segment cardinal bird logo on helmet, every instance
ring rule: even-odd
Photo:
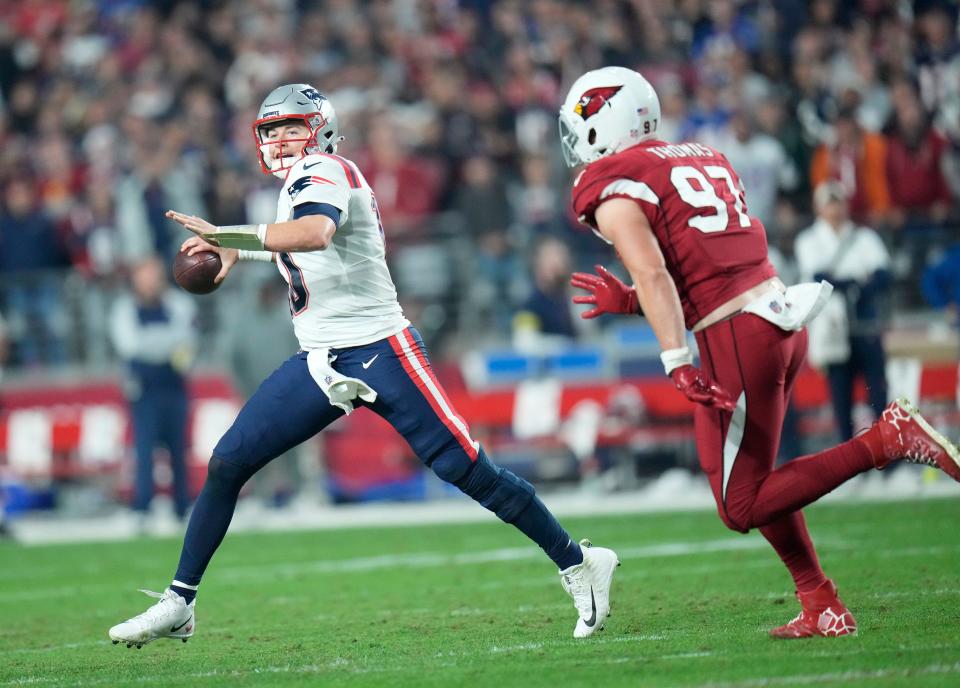
[[[585,120],[596,114],[605,103],[623,88],[620,86],[595,87],[583,93],[573,111]]]

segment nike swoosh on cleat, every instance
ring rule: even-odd
[[[591,585],[591,594],[592,610],[592,614],[589,620],[584,620],[585,625],[592,628],[596,624],[597,612],[594,594],[593,588]]]
[[[380,354],[377,354],[369,360],[365,362],[362,363],[362,368],[365,369],[369,368],[373,363],[379,355]]]
[[[185,622],[184,622],[178,626],[175,626],[170,629],[170,633],[175,632],[179,630],[189,623],[191,621],[192,617],[191,615]]]

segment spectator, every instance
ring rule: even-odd
[[[200,171],[190,164],[190,159],[182,154],[186,136],[185,127],[178,123],[164,123],[143,116],[134,110],[124,119],[124,127],[129,139],[133,170],[121,178],[116,191],[117,214],[124,256],[128,260],[139,261],[156,254],[165,260],[172,259],[179,245],[179,236],[164,217],[164,212],[171,207],[181,208],[187,213],[204,215],[204,209]]]
[[[837,107],[835,97],[826,87],[826,69],[818,52],[800,40],[807,34],[800,34],[795,45],[792,63],[792,80],[788,87],[790,95],[791,110],[800,130],[804,144],[812,149],[817,148],[828,139],[831,129],[829,123],[830,119],[835,116]]]
[[[939,2],[932,2],[917,18],[916,26],[919,36],[915,58],[922,102],[927,112],[933,114],[944,128],[960,135],[958,109],[960,105],[960,44],[957,39],[957,24],[956,11]]]
[[[927,302],[936,309],[942,309],[945,313],[945,320],[955,328],[960,324],[960,243],[955,243],[938,262],[927,267],[922,276],[922,291]],[[960,366],[958,366],[958,382],[956,396],[956,403],[960,408]]]
[[[906,245],[910,258],[911,272],[922,270],[928,249],[940,241],[944,222],[948,217],[952,202],[952,196],[943,171],[949,143],[932,128],[928,116],[923,110],[915,92],[908,84],[902,82],[894,87],[895,112],[887,140],[886,176],[893,206],[892,217],[900,239]]]
[[[385,226],[390,228],[392,238],[400,238],[421,241],[429,234],[428,222],[431,215],[437,211],[442,180],[442,176],[433,161],[413,154],[408,150],[408,143],[397,136],[397,128],[389,115],[381,115],[372,122],[368,134],[368,147],[365,159],[360,165],[376,195],[380,215]]]
[[[748,192],[750,214],[760,220],[766,228],[773,222],[779,191],[789,192],[797,186],[799,174],[778,140],[759,131],[755,121],[749,112],[742,109],[733,114],[727,127],[701,140],[722,152],[730,161]]]
[[[511,217],[506,184],[498,175],[494,161],[486,155],[478,154],[467,158],[461,169],[461,181],[452,203],[452,208],[463,218],[468,236],[474,242],[481,243],[488,234],[506,234],[510,228]]]
[[[509,187],[513,215],[517,224],[523,231],[525,240],[547,233],[563,231],[566,227],[563,212],[563,204],[555,185],[551,184],[551,171],[548,158],[532,155],[523,158],[520,165],[521,175],[520,182]]]
[[[882,136],[865,131],[857,121],[854,110],[846,108],[839,111],[833,123],[833,139],[831,143],[824,143],[815,151],[811,166],[811,185],[815,189],[822,183],[829,180],[839,181],[848,197],[850,216],[857,222],[868,221],[879,226],[885,224],[889,217],[891,204],[885,169],[887,150],[886,142]]]
[[[712,0],[709,4],[708,20],[699,24],[695,29],[692,50],[693,57],[697,59],[708,57],[714,52],[729,50],[731,44],[749,53],[755,53],[760,43],[760,35],[752,18],[744,11],[740,11],[739,4],[731,0]]]
[[[466,301],[472,318],[483,324],[481,329],[495,331],[503,336],[508,332],[514,305],[522,288],[523,264],[516,254],[515,238],[510,234],[511,215],[506,186],[498,175],[494,161],[486,155],[474,155],[466,160],[461,169],[461,182],[454,197],[451,209],[462,218],[473,254],[473,273]]]
[[[847,98],[856,112],[857,121],[867,130],[873,132],[881,131],[889,117],[892,108],[890,88],[880,80],[878,60],[869,44],[870,36],[862,31],[858,31],[853,34],[858,40],[846,51],[841,51],[831,64],[833,90],[841,94],[841,100]]]
[[[44,362],[61,363],[66,359],[64,335],[66,317],[59,286],[52,271],[66,267],[70,262],[53,222],[39,207],[32,182],[25,177],[11,179],[5,190],[3,207],[0,211],[0,274],[7,279],[7,300],[14,360],[21,365],[34,366]]]
[[[567,289],[571,272],[571,256],[565,243],[553,237],[546,237],[539,242],[534,251],[533,264],[534,284],[530,295],[514,319],[515,330],[519,333],[533,331],[543,335],[573,338],[578,334],[575,324],[581,319],[575,319],[571,309],[571,299]]]
[[[789,200],[781,197],[776,206],[773,222],[766,226],[768,242],[768,255],[778,274],[785,284],[793,284],[800,281],[794,250],[796,238],[804,223],[802,216],[798,212],[796,206]]]
[[[796,183],[787,195],[795,201],[802,198],[805,204],[810,195],[808,176],[800,172],[809,169],[812,150],[804,141],[802,129],[796,120],[787,116],[784,97],[773,95],[761,101],[754,112],[758,131],[777,140],[787,156],[789,165],[796,171]]]
[[[960,306],[960,243],[955,243],[938,262],[927,267],[922,276],[922,292],[927,302],[934,308],[947,310],[948,319],[955,324],[960,324],[957,317]]]
[[[658,127],[658,138],[664,141],[672,143],[680,142],[680,133],[687,116],[687,101],[681,80],[677,77],[671,75],[663,78],[657,82],[655,86],[661,101],[661,121]]]
[[[888,137],[886,172],[893,207],[901,224],[915,218],[921,222],[939,224],[947,217],[952,201],[952,197],[943,173],[944,157],[949,146],[948,142],[931,125],[929,118],[922,108],[914,89],[905,82],[901,82],[893,87],[895,107],[893,120]]]
[[[827,369],[836,424],[842,439],[850,439],[854,432],[852,412],[854,384],[861,375],[866,384],[870,406],[878,418],[887,402],[887,385],[885,375],[885,358],[882,341],[881,299],[889,284],[889,254],[878,234],[872,229],[854,224],[849,217],[846,191],[839,182],[828,181],[815,188],[814,203],[818,216],[813,225],[798,235],[795,250],[801,280],[827,280],[834,285],[834,293],[824,310],[809,326],[809,360],[813,365]]]
[[[189,506],[188,478],[186,462],[186,440],[188,399],[186,374],[192,362],[195,350],[195,308],[191,298],[167,285],[162,262],[156,257],[150,257],[134,265],[131,272],[132,293],[122,295],[112,307],[110,334],[115,350],[126,366],[125,390],[131,411],[135,449],[136,475],[133,508],[145,526],[154,492],[154,451],[159,444],[168,449],[173,478],[173,505],[176,516],[183,520]]]
[[[686,117],[678,132],[681,141],[707,137],[726,126],[730,116],[730,109],[727,104],[723,102],[719,80],[716,76],[701,81],[696,89],[694,101],[687,110]]]

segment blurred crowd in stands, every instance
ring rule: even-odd
[[[587,69],[614,64],[637,68],[657,87],[662,103],[665,140],[698,139],[725,152],[745,183],[749,210],[763,221],[785,281],[794,281],[793,238],[813,220],[812,191],[822,180],[837,180],[846,191],[853,220],[876,229],[891,253],[899,308],[922,308],[921,272],[955,241],[960,187],[960,53],[956,3],[895,0],[589,0],[331,0],[169,1],[0,0],[0,355],[12,370],[110,357],[102,314],[134,264],[157,255],[168,263],[184,234],[162,215],[167,208],[198,214],[220,225],[274,220],[277,181],[259,172],[250,125],[263,95],[282,82],[308,81],[332,98],[346,139],[339,152],[357,161],[377,194],[401,301],[439,353],[482,335],[506,338],[519,326],[576,336],[580,324],[568,307],[566,274],[599,261],[616,264],[605,246],[577,227],[569,211],[570,174],[560,160],[555,113],[569,83]]]

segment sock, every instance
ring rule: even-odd
[[[870,429],[854,438],[854,441],[862,443],[867,449],[871,455],[875,467],[879,464],[885,464],[885,455],[882,438],[879,431],[875,425]]]
[[[205,569],[226,533],[234,512],[241,487],[250,475],[244,468],[229,464],[214,457],[209,464],[207,479],[193,509],[186,532],[179,562],[173,581],[190,586],[198,586]]]
[[[188,605],[195,599],[198,586],[190,586],[177,580],[174,580],[169,587],[174,592],[183,597]]]
[[[802,593],[812,592],[826,580],[808,532],[802,512],[796,511],[785,515],[758,530],[773,547],[793,577],[796,589]]]
[[[583,554],[579,544],[575,542],[559,523],[538,497],[534,496],[511,523],[540,546],[561,571],[583,562]]]
[[[758,491],[750,512],[750,526],[755,527],[769,524],[779,517],[798,510],[817,500],[854,476],[876,466],[867,444],[856,438],[819,453],[795,459],[783,465],[769,474]]]

